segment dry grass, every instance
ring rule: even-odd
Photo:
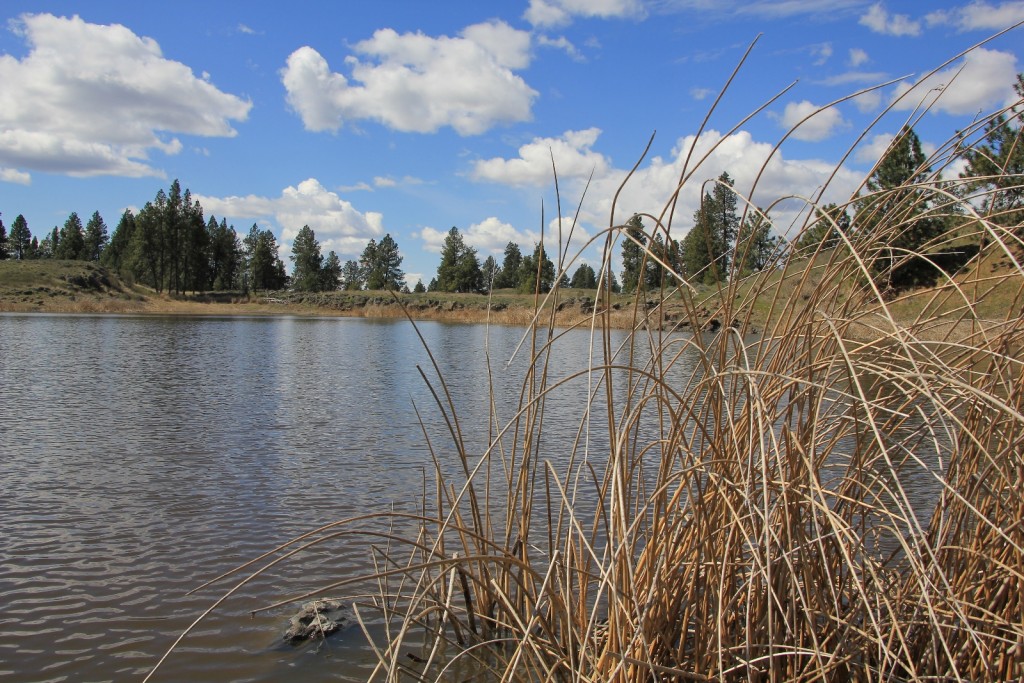
[[[308,547],[351,534],[370,534],[377,570],[364,577],[327,577],[313,592],[355,596],[379,661],[372,680],[479,680],[512,681],[992,681],[1024,678],[1024,323],[1020,315],[1021,245],[1017,236],[987,219],[935,177],[922,186],[927,202],[941,196],[970,218],[968,229],[986,236],[987,248],[969,275],[949,278],[928,292],[931,302],[895,316],[906,301],[874,286],[872,263],[903,225],[899,216],[854,234],[833,252],[797,262],[781,254],[777,269],[723,284],[717,316],[737,323],[712,334],[679,334],[673,324],[699,325],[708,301],[686,287],[664,294],[681,303],[681,321],[644,325],[641,301],[631,314],[635,323],[625,345],[613,346],[610,313],[596,314],[581,324],[592,329],[593,358],[587,373],[562,378],[548,373],[561,341],[555,329],[559,292],[538,300],[523,350],[533,357],[516,415],[493,415],[489,425],[462,425],[442,376],[429,381],[451,443],[433,445],[436,478],[418,516],[389,512],[336,522],[262,557],[238,586]],[[548,452],[542,435],[549,395],[572,385],[584,385],[590,400],[570,452]],[[984,300],[991,284],[1018,291],[1010,307],[994,311]],[[467,451],[463,430],[488,430],[490,447],[482,454]],[[755,339],[745,335],[760,309],[772,325]],[[602,237],[609,256],[622,226],[612,226]],[[1007,262],[994,281],[984,265],[995,259]],[[701,161],[695,160],[679,182],[686,183]],[[671,202],[654,224],[665,227]],[[684,358],[697,358],[695,369],[683,370]]]

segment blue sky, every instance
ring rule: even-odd
[[[690,225],[702,182],[727,170],[745,196],[770,155],[771,160],[752,197],[763,207],[783,196],[803,197],[772,209],[778,232],[785,233],[808,201],[843,201],[854,193],[891,137],[909,119],[928,149],[936,149],[976,117],[1011,103],[1013,78],[1022,68],[1022,29],[1015,29],[961,58],[957,54],[1024,19],[1024,2],[876,2],[856,0],[522,0],[518,2],[200,2],[150,3],[6,1],[0,29],[0,212],[7,227],[21,213],[40,239],[75,210],[84,220],[98,209],[112,231],[125,208],[138,209],[176,178],[200,200],[208,217],[226,218],[243,236],[254,222],[276,233],[286,264],[293,237],[305,223],[313,228],[324,250],[355,259],[368,240],[390,232],[399,244],[410,285],[434,276],[444,233],[456,225],[483,257],[500,254],[509,240],[531,249],[544,225],[551,254],[558,213],[550,162],[554,156],[566,228],[583,196],[573,249],[635,212],[660,213],[673,194],[687,150],[711,151],[681,192],[672,233],[681,238]],[[794,124],[823,105],[894,79],[902,80],[842,102],[809,118],[773,153],[773,148]],[[744,53],[757,38],[753,51],[697,138],[701,123]],[[612,198],[653,134],[654,143],[611,214]],[[791,85],[790,89],[737,129],[736,124]],[[933,99],[926,114],[915,109]]]

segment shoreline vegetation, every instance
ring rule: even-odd
[[[597,290],[559,288],[549,296],[497,290],[490,295],[469,293],[363,291],[301,292],[294,291],[169,293],[126,282],[107,268],[92,262],[50,260],[0,261],[0,313],[122,314],[127,315],[365,317],[526,326],[550,321],[555,327],[607,326],[613,329],[656,329],[664,331],[715,331],[728,326],[754,336],[777,328],[785,311],[779,302],[811,301],[825,287],[835,288],[840,299],[849,299],[858,287],[850,281],[827,283],[829,265],[837,258],[831,249],[778,266],[778,270],[751,275],[723,289],[698,284],[687,298],[680,291],[600,296]],[[1024,279],[1016,266],[1024,257],[1024,250],[1011,244],[1007,253],[982,253],[940,285],[911,288],[856,312],[855,338],[867,339],[886,335],[876,324],[889,317],[900,326],[919,327],[925,338],[937,338],[965,328],[996,329],[1024,312]],[[972,290],[978,299],[971,303],[975,314],[968,322],[962,316],[962,302],[941,303],[950,288]],[[757,290],[759,295],[740,306],[722,302],[730,293],[735,300]],[[928,316],[928,324],[921,326],[922,316]],[[552,310],[538,312],[539,305]]]
[[[529,359],[516,412],[500,415],[492,394],[488,424],[464,425],[437,364],[422,371],[436,404],[421,415],[446,430],[443,443],[424,434],[431,457],[416,512],[387,506],[314,529],[197,588],[214,592],[210,606],[175,642],[145,680],[160,679],[160,665],[204,617],[251,583],[271,579],[279,562],[300,562],[307,550],[369,553],[375,565],[363,575],[317,575],[303,595],[280,595],[256,611],[287,610],[314,597],[333,596],[352,604],[376,662],[371,681],[560,681],[632,683],[651,681],[1004,681],[1024,679],[1024,219],[1021,102],[973,121],[926,157],[909,124],[928,109],[915,111],[854,197],[837,207],[817,197],[777,201],[804,202],[803,223],[748,276],[745,259],[771,212],[735,192],[723,173],[704,200],[738,219],[715,226],[711,213],[699,211],[682,246],[693,259],[676,271],[670,248],[677,193],[627,225],[611,225],[584,245],[560,246],[557,261],[567,267],[590,246],[604,244],[597,291],[609,291],[617,248],[634,245],[640,274],[653,262],[671,272],[644,296],[613,298],[583,319],[595,329],[588,370],[559,377],[561,292],[524,299],[533,322],[520,349]],[[552,453],[545,432],[545,411],[574,409],[550,399],[569,386],[585,388],[575,442]],[[705,183],[708,154],[686,159],[677,187]],[[966,164],[979,173],[948,179],[942,172]],[[625,341],[611,338],[621,312],[627,321]],[[133,289],[123,306],[142,308]],[[912,492],[924,482],[930,488],[923,500]],[[686,326],[709,334],[672,335]],[[252,310],[274,310],[266,300]]]

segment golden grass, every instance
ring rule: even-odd
[[[596,313],[581,324],[592,331],[593,360],[584,374],[554,377],[550,361],[561,349],[556,326],[559,291],[538,300],[522,350],[532,356],[516,414],[499,416],[494,402],[488,425],[462,425],[443,377],[428,380],[451,443],[432,445],[435,479],[419,514],[380,512],[323,526],[240,569],[246,576],[210,609],[271,566],[340,537],[366,533],[377,569],[364,576],[327,577],[309,593],[351,595],[379,661],[372,680],[395,681],[489,680],[500,681],[1004,681],[1024,678],[1024,374],[1019,225],[1015,235],[957,198],[955,202],[988,246],[971,270],[928,291],[925,305],[874,286],[872,264],[903,225],[899,216],[851,234],[836,250],[800,260],[781,254],[776,268],[721,284],[714,315],[737,326],[699,335],[673,329],[680,321],[698,327],[710,300],[686,286],[661,294],[682,308],[680,320],[644,324],[645,307],[638,297],[626,343],[614,345],[610,312]],[[576,384],[587,388],[578,437],[568,451],[546,452],[544,422],[549,396]],[[948,196],[948,186],[935,175],[921,187],[924,202]],[[466,430],[487,430],[489,447],[480,454],[465,446]],[[992,284],[1017,293],[1002,310],[985,301]],[[621,225],[604,232],[606,271]],[[762,336],[746,335],[760,314],[770,323]],[[679,183],[690,182],[701,162],[695,159]],[[994,279],[987,265],[994,259],[1007,264]],[[672,202],[653,222],[664,230]]]

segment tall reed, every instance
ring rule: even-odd
[[[633,331],[619,344],[600,305],[588,321],[594,355],[586,372],[558,377],[552,371],[562,332],[553,323],[559,292],[541,297],[520,352],[531,355],[516,413],[502,416],[493,397],[489,425],[463,425],[443,377],[424,372],[436,400],[436,418],[447,427],[449,444],[431,444],[435,473],[419,514],[384,512],[325,526],[261,559],[265,566],[342,534],[370,535],[377,569],[367,576],[328,578],[315,592],[372,596],[355,600],[379,662],[372,680],[619,681],[857,681],[1020,680],[1024,675],[1024,392],[1021,233],[1002,226],[937,172],[902,195],[961,221],[957,238],[986,244],[964,275],[942,275],[937,286],[923,291],[888,292],[877,283],[878,262],[920,206],[890,211],[872,226],[845,234],[836,248],[810,256],[780,249],[772,266],[744,279],[735,271],[709,298],[673,272],[660,292],[637,296]],[[586,389],[577,439],[565,449],[549,453],[544,429],[550,396],[575,385]],[[985,296],[1011,288],[1013,306],[1000,317],[979,314]],[[602,287],[607,287],[611,257],[625,229],[614,225],[597,238],[605,241]],[[958,136],[928,161],[945,169],[970,143]],[[653,233],[672,228],[672,199],[647,217]],[[683,317],[669,321],[647,302],[655,296],[682,306]],[[466,430],[488,430],[488,446],[483,452],[470,452]],[[702,159],[691,159],[679,186],[701,177]],[[829,217],[807,210],[800,234]],[[979,266],[995,258],[1010,264],[993,276]],[[757,310],[768,311],[764,331],[751,335]],[[699,332],[709,315],[725,323],[717,332]],[[946,237],[897,259],[930,254]],[[407,532],[382,531],[381,519]]]

